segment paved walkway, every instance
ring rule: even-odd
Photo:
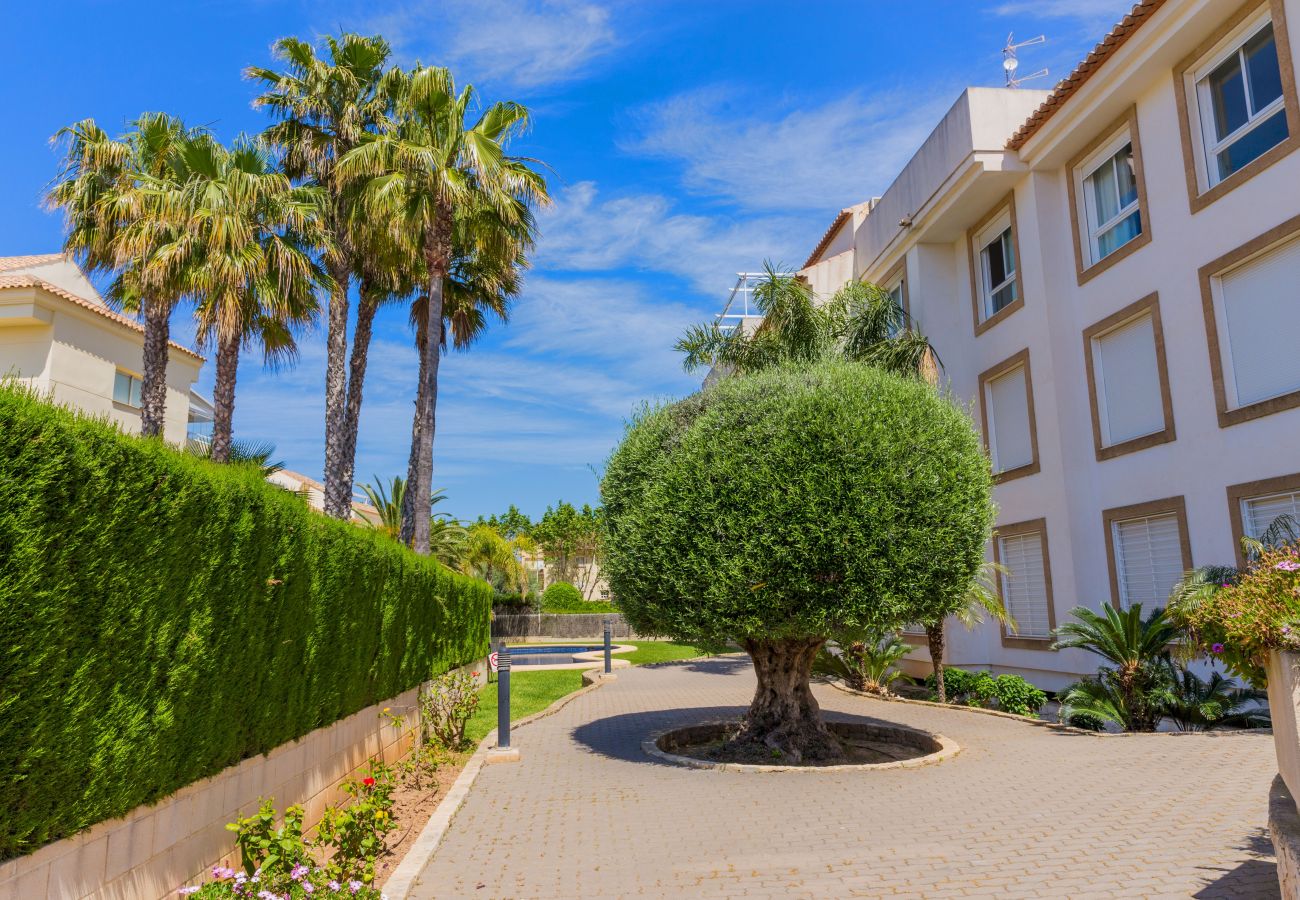
[[[803,773],[755,774],[681,768],[649,759],[638,746],[649,730],[742,712],[754,684],[748,661],[720,660],[619,672],[618,680],[576,699],[557,714],[517,730],[514,743],[523,750],[523,762],[485,767],[434,858],[421,875],[415,896],[432,898],[779,897],[1276,897],[1277,885],[1266,825],[1267,791],[1276,767],[1268,735],[1094,737],[1073,735],[990,716],[859,698],[828,687],[817,688],[818,699],[833,718],[876,717],[941,732],[964,747],[959,757],[922,769],[836,774]]]

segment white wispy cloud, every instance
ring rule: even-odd
[[[371,20],[371,28],[390,36],[401,53],[428,63],[448,64],[468,74],[468,80],[486,80],[528,88],[566,81],[584,74],[592,63],[618,45],[609,7],[573,0],[407,0]]]
[[[842,208],[882,192],[928,134],[953,98],[910,85],[905,89],[858,92],[818,105],[799,101],[752,97],[731,87],[717,86],[686,92],[635,112],[641,134],[624,145],[627,150],[681,163],[685,185],[693,191],[727,199],[750,210],[829,210]]]
[[[721,302],[735,272],[755,269],[766,259],[797,265],[810,248],[822,219],[805,215],[732,215],[722,211],[709,216],[678,212],[673,201],[658,193],[635,193],[603,198],[595,182],[579,182],[559,192],[555,205],[540,215],[539,267],[594,272],[624,269],[668,273],[685,279],[697,289]]]
[[[1133,8],[1135,0],[1007,0],[992,7],[991,11],[996,15],[1008,17],[1019,17],[1027,21],[1046,20],[1056,20],[1073,27],[1077,34],[1098,40]]]

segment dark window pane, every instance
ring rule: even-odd
[[[992,308],[991,313],[996,313],[1012,303],[1016,298],[1016,282],[1012,281],[1000,290],[994,293],[991,299]]]
[[[1245,89],[1238,56],[1234,54],[1209,75],[1208,81],[1215,117],[1216,139],[1221,140],[1246,123],[1249,115],[1246,104]]]
[[[1137,200],[1137,189],[1132,148],[1131,144],[1126,146],[1114,157],[1120,206],[1124,207]]]
[[[1271,23],[1244,46],[1249,76],[1252,109],[1257,112],[1282,95],[1282,82],[1272,26]]]
[[[986,257],[990,288],[994,288],[1006,280],[1007,274],[1006,262],[1003,256],[1001,239],[999,239],[987,246],[984,252]]]
[[[1140,211],[1136,211],[1099,236],[1097,242],[1099,259],[1107,256],[1141,234],[1142,228],[1141,224]]]
[[[1220,178],[1225,178],[1237,171],[1288,137],[1285,109],[1281,109],[1255,128],[1218,154],[1217,159]]]

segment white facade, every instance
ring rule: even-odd
[[[109,309],[79,267],[62,253],[37,256],[0,257],[0,378],[13,378],[45,394],[55,402],[110,419],[130,434],[140,432],[139,385],[142,374],[143,330],[136,322]],[[190,424],[211,421],[210,405],[193,392],[204,358],[173,342],[169,351],[164,439],[175,446],[185,443]]]
[[[949,664],[1020,672],[1050,690],[1096,668],[1096,660],[1080,651],[1054,652],[1045,636],[1074,606],[1164,602],[1171,581],[1192,565],[1234,562],[1242,529],[1259,531],[1277,512],[1300,511],[1300,152],[1300,107],[1286,22],[1300,23],[1300,1],[1147,0],[1054,92],[973,88],[963,94],[889,189],[853,225],[851,250],[841,233],[819,246],[802,273],[824,297],[850,277],[902,288],[908,311],[936,348],[955,397],[969,403],[1001,472],[995,492],[998,532],[989,554],[1016,571],[1002,592],[1022,624],[1017,636],[989,624],[971,633],[949,626]]]

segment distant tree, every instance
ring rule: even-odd
[[[591,588],[595,567],[580,568],[577,563],[578,557],[586,557],[598,564],[603,554],[603,510],[586,504],[579,509],[572,504],[562,501],[553,507],[548,507],[541,519],[532,527],[531,536],[542,551],[548,565],[552,567],[554,579],[571,582],[586,596]]]

